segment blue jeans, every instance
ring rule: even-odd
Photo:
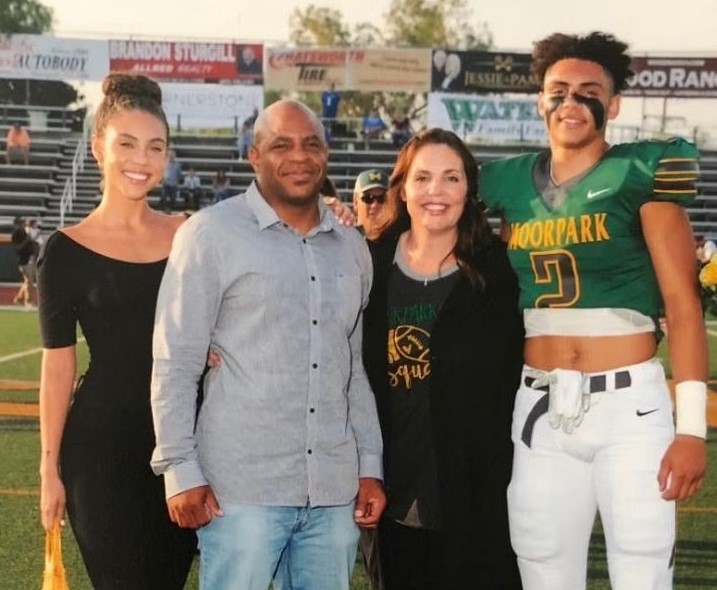
[[[274,507],[238,505],[222,505],[224,516],[215,518],[207,525],[198,530],[201,557],[200,586],[201,590],[266,590],[273,578],[275,590],[347,590],[356,558],[359,532],[354,520],[354,502],[343,506],[314,508],[308,507]]]

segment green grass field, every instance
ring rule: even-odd
[[[38,514],[39,492],[38,464],[39,452],[39,433],[37,420],[33,418],[13,418],[0,416],[0,447],[2,454],[0,473],[0,588],[11,590],[30,590],[41,586],[43,537]],[[675,585],[675,590],[712,590],[717,588],[717,430],[712,429],[708,439],[710,470],[705,486],[697,498],[680,506]],[[0,311],[0,380],[39,380],[40,353],[31,351],[40,347],[36,312]],[[597,523],[593,538],[589,568],[589,590],[609,590],[605,557],[605,546]],[[71,590],[91,590],[70,529],[64,531],[64,556]],[[0,389],[0,402],[35,402],[38,392]],[[711,349],[710,372],[713,379],[717,379],[717,331],[710,338]],[[351,590],[368,590],[360,563],[355,571]],[[186,586],[187,590],[198,589],[196,566]],[[78,365],[83,368],[87,362],[86,349],[80,344]],[[8,360],[7,356],[31,352]]]

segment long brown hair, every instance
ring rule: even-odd
[[[418,132],[403,147],[398,155],[396,164],[390,178],[386,206],[390,208],[390,221],[384,232],[391,228],[407,228],[411,223],[405,203],[401,197],[404,190],[407,175],[418,151],[426,145],[445,145],[454,151],[462,161],[467,183],[467,189],[464,209],[458,221],[456,243],[451,253],[455,256],[458,266],[473,284],[482,283],[482,278],[475,264],[475,258],[478,252],[490,242],[493,235],[485,213],[485,207],[477,200],[478,184],[478,168],[475,158],[462,140],[453,132],[438,128],[434,128]]]

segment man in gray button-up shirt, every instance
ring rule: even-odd
[[[194,214],[177,233],[159,293],[154,338],[152,401],[157,443],[152,460],[154,471],[164,475],[170,515],[180,526],[199,527],[203,589],[266,589],[272,577],[276,588],[346,589],[355,557],[359,526],[375,527],[386,500],[380,484],[382,441],[373,397],[361,361],[361,313],[366,304],[372,277],[370,257],[363,239],[355,229],[342,227],[319,200],[319,189],[326,175],[327,149],[320,121],[303,104],[283,100],[267,108],[258,118],[250,158],[257,180],[245,193]],[[204,384],[204,399],[195,427],[196,387],[210,346],[222,357],[219,365],[208,372]]]

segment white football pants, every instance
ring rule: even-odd
[[[610,579],[613,590],[671,590],[676,513],[675,502],[661,499],[657,478],[661,459],[674,437],[672,406],[662,364],[654,360],[592,376],[593,390],[607,390],[590,395],[591,406],[580,426],[570,434],[551,428],[543,408],[547,409],[546,392],[527,387],[525,367],[513,415],[512,437],[515,448],[512,478],[508,491],[511,540],[518,559],[524,590],[583,590],[586,586],[587,559],[590,537],[596,513],[599,509],[605,535]]]

